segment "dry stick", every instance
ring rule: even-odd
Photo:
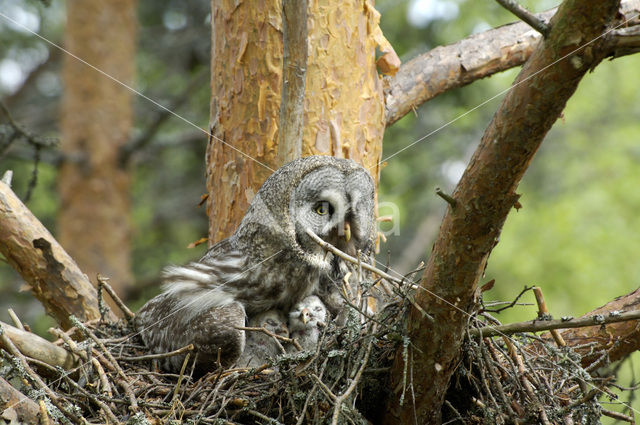
[[[17,328],[23,331],[25,331],[24,325],[22,323],[19,318],[11,307],[8,310],[8,313],[10,317],[14,323],[16,327]]]
[[[318,236],[310,229],[306,229],[306,233],[317,243],[325,250],[330,252],[339,257],[345,260],[357,265],[358,263],[357,259],[345,253],[332,245],[328,243],[323,240]],[[361,264],[363,268],[376,274],[379,276],[384,278],[399,285],[403,284],[402,280],[394,277],[375,267],[365,262]]]
[[[45,383],[39,376],[30,366],[22,354],[4,332],[4,328],[0,323],[0,340],[5,348],[18,360],[25,371],[33,381],[47,396],[56,407],[64,414],[72,418],[76,422],[80,422],[80,417],[76,415],[73,411],[67,410],[63,405],[58,397]]]
[[[93,332],[78,320],[75,316],[71,315],[68,319],[86,335],[96,343],[106,356],[109,363],[120,377],[120,379],[115,380],[122,388],[130,401],[130,409],[134,412],[138,412],[138,406],[136,398],[129,384],[128,378],[124,373],[117,361],[106,347]]]
[[[77,362],[77,358],[66,350],[33,333],[22,330],[0,321],[6,335],[23,355],[31,357],[46,363],[52,366],[59,366],[67,370],[73,368]]]
[[[72,379],[68,378],[68,376],[64,376],[67,378],[65,381],[70,384],[84,395],[101,409],[104,410],[103,411],[110,421],[116,424],[120,423],[120,422],[108,405],[102,401],[93,394],[85,390],[81,387]]]
[[[107,376],[99,361],[95,357],[91,357],[91,362],[93,366],[98,373],[101,384],[102,392],[107,394],[109,397],[113,397],[113,392]]]
[[[539,310],[539,316],[548,316],[549,312],[547,307],[540,287],[534,287],[533,289],[538,306]],[[561,347],[565,347],[566,343],[558,331],[553,328],[550,332],[553,338],[557,345]]]
[[[26,423],[37,423],[38,419],[38,405],[32,400],[16,388],[9,382],[5,378],[0,376],[0,411],[4,411],[6,409],[12,408],[21,422]]]
[[[131,321],[135,316],[135,315],[118,296],[114,290],[109,284],[108,281],[109,279],[97,274],[98,290],[103,287],[113,300],[118,307],[125,315],[128,321]]]
[[[537,404],[540,421],[545,425],[552,425],[549,420],[543,407],[535,393],[531,383],[526,376],[526,369],[521,357],[518,354],[515,347],[509,338],[503,336],[502,338],[508,348],[509,353],[515,361],[518,367],[518,371],[519,377],[527,394],[528,394],[533,403]]]
[[[367,365],[369,357],[373,343],[373,336],[369,341],[366,350],[362,363],[351,383],[344,393],[339,396],[335,397],[335,403],[333,415],[331,425],[337,425],[340,413],[342,403],[346,400],[355,389],[361,378],[363,372]],[[375,334],[376,330],[376,325],[375,322],[372,326],[371,334]]]
[[[469,334],[474,337],[482,335],[482,337],[490,337],[500,335],[508,335],[523,332],[533,332],[548,331],[554,329],[561,329],[578,328],[592,326],[598,326],[607,324],[640,319],[640,309],[627,312],[610,312],[608,316],[597,314],[576,319],[572,318],[568,320],[563,319],[546,321],[533,321],[521,322],[498,326],[487,326],[470,330]]]
[[[125,361],[144,361],[148,360],[161,359],[178,355],[195,350],[193,344],[188,345],[176,350],[164,353],[144,355],[140,356],[120,356],[115,359]]]
[[[275,334],[271,332],[263,327],[244,327],[236,326],[235,328],[239,330],[250,331],[261,332],[271,337],[275,340],[282,352],[286,352],[279,342],[278,339],[284,342],[293,344],[295,348],[301,351],[303,350],[299,343],[294,339]]]
[[[345,253],[329,243],[323,240],[310,229],[308,227],[305,232],[326,251],[332,252],[335,255],[345,260],[357,265],[359,264],[357,259]],[[376,274],[382,278],[394,283],[400,287],[407,284],[404,279],[398,279],[379,269],[365,262],[361,263],[361,267]],[[434,321],[433,317],[426,312],[414,299],[410,294],[403,294],[404,298],[406,299],[429,320],[432,322]],[[418,285],[409,284],[410,287],[414,288]]]
[[[632,424],[636,423],[633,417],[625,415],[621,413],[605,409],[601,409],[601,411],[602,415],[610,417],[614,419],[624,421]]]
[[[39,412],[40,420],[42,425],[49,425],[49,418],[48,411],[45,404],[44,400],[39,400]]]
[[[48,330],[50,334],[59,338],[63,340],[63,341],[69,348],[73,353],[77,355],[83,360],[87,361],[88,359],[87,353],[78,347],[75,341],[66,333],[58,328],[49,328]]]

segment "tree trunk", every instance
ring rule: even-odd
[[[59,185],[61,204],[58,220],[59,240],[86,273],[93,278],[99,273],[110,278],[112,286],[121,294],[123,288],[132,283],[130,256],[130,172],[119,162],[119,148],[127,142],[132,124],[132,93],[114,81],[99,74],[92,66],[130,86],[134,77],[135,57],[136,2],[132,0],[114,0],[106,2],[95,0],[69,0],[67,4],[67,27],[65,47],[74,55],[90,64],[91,67],[69,55],[64,56],[63,78],[65,85],[65,95],[63,104],[61,150],[71,157],[82,157],[78,162],[66,161],[60,170]]]
[[[418,309],[412,308],[408,321],[408,330],[412,345],[408,348],[413,390],[401,406],[400,397],[405,367],[402,350],[397,353],[391,375],[394,394],[390,397],[385,423],[440,423],[440,411],[451,376],[459,359],[459,351],[469,314],[476,306],[476,286],[484,271],[489,254],[497,242],[505,219],[518,197],[514,191],[548,130],[560,115],[567,101],[575,91],[584,74],[598,64],[602,58],[598,49],[604,39],[597,39],[610,25],[618,11],[619,1],[611,0],[595,3],[585,0],[565,0],[552,19],[550,36],[538,45],[495,114],[453,195],[455,202],[447,211],[415,299],[436,321],[430,322]]]
[[[211,76],[212,94],[210,127],[211,135],[207,151],[207,186],[209,197],[207,208],[210,219],[209,240],[213,243],[227,237],[234,231],[258,188],[279,165],[278,148],[283,70],[282,2],[268,1],[258,8],[249,3],[235,3],[212,0],[212,69]],[[383,40],[378,26],[379,16],[368,1],[356,0],[342,1],[333,0],[324,2],[309,2],[308,17],[308,62],[306,73],[301,155],[321,154],[350,158],[364,165],[374,176],[378,177],[384,127],[384,102],[381,79],[376,70],[375,49]]]

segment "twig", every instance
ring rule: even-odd
[[[525,8],[513,0],[496,0],[499,4],[519,18],[541,34],[546,38],[549,32],[549,25]]]
[[[172,111],[175,111],[190,99],[193,91],[197,88],[202,85],[203,80],[208,76],[208,72],[202,71],[194,77],[193,77],[187,86],[177,98],[175,98],[169,106],[160,110],[150,124],[145,128],[140,136],[133,140],[121,146],[119,150],[119,160],[120,164],[125,165],[130,161],[133,154],[145,148],[155,137],[162,126],[168,119],[173,117]],[[198,137],[202,138],[202,134],[198,132]]]
[[[335,402],[337,400],[337,396],[324,384],[320,378],[314,374],[310,374],[310,376],[322,390],[331,400]]]
[[[533,287],[529,287],[525,285],[522,291],[517,295],[513,301],[507,303],[502,307],[495,309],[493,309],[483,308],[482,311],[487,312],[499,313],[500,312],[510,308],[517,304],[518,300],[528,291],[533,289]]]
[[[278,344],[281,349],[285,352],[284,348],[279,344],[278,339],[284,342],[293,344],[296,349],[302,351],[303,349],[295,339],[290,338],[275,334],[263,327],[246,327],[236,326],[235,328],[239,330],[250,331],[261,332],[273,338]]]
[[[517,365],[518,369],[518,375],[526,392],[530,398],[532,403],[534,403],[538,410],[540,421],[545,425],[551,425],[543,405],[538,398],[531,383],[526,375],[526,369],[521,357],[517,352],[515,347],[512,343],[509,338],[502,336],[503,340],[507,346],[510,355]]]
[[[161,359],[178,355],[195,350],[193,344],[188,345],[176,350],[164,353],[143,355],[141,356],[122,356],[116,357],[117,360],[126,361],[144,361],[148,360]]]
[[[23,138],[30,144],[35,147],[45,148],[49,148],[54,147],[59,143],[57,139],[38,137],[40,136],[35,136],[24,129],[21,125],[16,122],[8,109],[4,103],[0,101],[0,109],[8,120],[9,124],[19,136]]]
[[[333,415],[331,425],[337,425],[341,409],[342,404],[350,395],[354,391],[360,380],[364,370],[367,366],[369,357],[373,343],[373,337],[371,337],[368,343],[362,363],[355,376],[348,387],[341,395],[336,397],[334,401],[335,403]],[[376,329],[376,325],[374,322],[371,333],[375,335]]]
[[[184,360],[180,371],[178,380],[174,389],[172,400],[171,405],[172,403],[172,410],[174,410],[176,405],[178,401],[178,395],[182,382],[184,375],[191,353],[189,353],[191,352],[187,353]]]
[[[68,319],[86,335],[95,342],[105,355],[111,365],[120,377],[116,381],[125,392],[131,402],[130,408],[133,412],[137,412],[138,406],[136,398],[132,391],[128,381],[128,377],[124,373],[117,361],[111,353],[92,331],[82,324],[75,316],[71,315]]]
[[[82,388],[72,379],[65,375],[65,381],[73,386],[77,390],[81,392],[101,409],[102,409],[105,414],[109,420],[115,424],[120,423],[120,422],[108,405],[103,402],[97,397],[93,394],[87,391]]]
[[[605,409],[601,409],[601,411],[602,415],[618,420],[624,421],[635,425],[635,421],[633,417],[617,412]]]
[[[100,363],[95,357],[91,357],[91,362],[93,366],[97,372],[101,383],[102,392],[107,394],[111,398],[113,395],[112,389],[105,372]]]
[[[0,323],[0,340],[4,346],[9,352],[20,364],[26,373],[35,384],[39,388],[44,391],[47,396],[56,407],[67,416],[71,417],[74,421],[79,422],[80,420],[79,416],[72,411],[66,408],[62,403],[55,392],[49,388],[36,372],[32,369],[22,354],[13,343],[10,338],[9,339],[5,333],[4,328]]]
[[[572,318],[568,320],[533,321],[521,322],[498,326],[487,326],[480,328],[470,329],[469,334],[474,337],[482,335],[484,337],[492,337],[498,335],[508,335],[523,332],[535,332],[546,331],[554,329],[565,329],[604,325],[606,324],[622,322],[640,319],[640,310],[635,310],[617,314],[610,314],[607,316],[597,314],[583,317],[578,319]]]
[[[541,317],[550,315],[547,307],[540,287],[534,287],[533,289],[538,306],[539,310],[539,316]],[[553,338],[558,346],[562,347],[566,346],[566,343],[558,331],[553,328],[550,332]]]
[[[347,261],[357,265],[359,260],[345,253],[334,246],[323,240],[318,236],[310,229],[306,228],[306,233],[317,243],[325,250],[330,252],[339,257]],[[403,281],[400,279],[396,278],[381,270],[365,262],[361,264],[363,268],[376,274],[381,277],[399,285],[402,285]]]
[[[14,323],[15,326],[22,331],[26,331],[25,330],[24,326],[12,308],[8,308],[8,313],[10,317]]]
[[[436,187],[435,191],[438,196],[439,196],[447,202],[451,207],[451,208],[455,208],[457,204],[457,201],[452,197],[444,192],[438,187]]]
[[[49,417],[45,402],[41,399],[40,401],[39,399],[39,414],[40,420],[42,425],[49,425]]]
[[[108,281],[109,279],[97,274],[98,290],[104,288],[105,290],[113,300],[120,310],[124,313],[127,320],[130,321],[134,319],[135,315],[118,296],[114,290],[109,284]]]

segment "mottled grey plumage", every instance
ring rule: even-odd
[[[199,327],[193,327],[199,315],[238,302],[250,317],[272,309],[287,311],[298,302],[313,293],[319,293],[323,298],[335,292],[334,280],[339,278],[344,269],[340,259],[324,252],[306,233],[307,227],[326,241],[353,255],[360,249],[366,255],[372,246],[375,229],[374,210],[374,183],[366,170],[352,161],[325,156],[313,156],[294,161],[282,167],[266,180],[256,195],[234,235],[214,245],[199,261],[182,266],[168,267],[164,272],[165,292],[147,303],[140,311],[137,322],[144,341],[153,351],[160,352],[172,350],[181,346],[173,335],[163,330],[168,327],[191,338],[207,339],[207,334],[217,331],[217,318]],[[227,353],[241,352],[240,345],[244,340],[243,331],[237,331],[238,335],[227,340],[235,347],[210,345],[215,352],[220,348]],[[232,364],[238,357],[230,353],[223,363]],[[240,323],[244,317],[225,318],[226,322]],[[345,237],[346,226],[350,232],[350,238]],[[205,352],[211,358],[215,353]],[[199,353],[204,347],[197,345]],[[176,313],[165,319],[167,314]]]
[[[289,323],[290,337],[296,339],[303,349],[308,350],[313,350],[317,347],[322,327],[325,325],[327,317],[327,310],[323,302],[316,296],[312,295],[304,299],[294,306],[289,315]]]
[[[282,353],[282,344],[278,342],[271,336],[259,331],[247,331],[245,349],[237,363],[239,367],[257,367],[266,363],[271,359]],[[284,337],[289,337],[289,332],[287,326],[286,319],[283,313],[274,309],[259,314],[249,319],[248,326],[256,328],[263,328],[276,335]]]

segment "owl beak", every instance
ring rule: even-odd
[[[349,222],[345,222],[344,227],[344,233],[345,241],[348,242],[350,241],[351,237],[351,230]]]
[[[310,313],[308,309],[304,308],[304,310],[303,308],[300,315],[301,319],[301,320],[305,325],[309,322],[310,318]]]

